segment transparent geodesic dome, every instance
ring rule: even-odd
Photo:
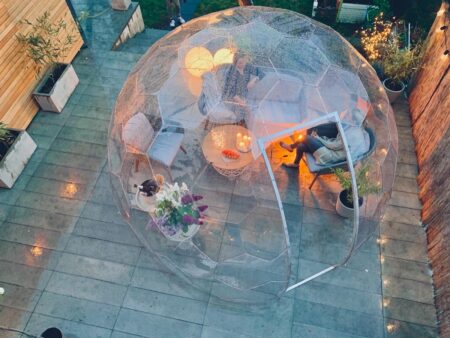
[[[397,133],[392,110],[376,73],[363,57],[333,29],[292,11],[261,7],[239,7],[201,17],[181,26],[154,44],[133,69],[116,101],[109,134],[108,151],[113,194],[122,215],[148,250],[168,268],[186,281],[215,296],[233,301],[262,302],[282,294],[291,285],[344,264],[355,251],[372,236],[390,198],[397,158]],[[307,189],[314,177],[302,161],[299,172],[281,168],[281,162],[290,154],[277,146],[280,140],[295,140],[310,129],[327,123],[336,124],[345,146],[345,156],[351,176],[355,195],[355,170],[365,162],[370,161],[369,179],[379,185],[379,192],[365,197],[362,207],[355,206],[353,217],[347,219],[337,215],[333,207],[340,189],[332,175],[320,176],[312,189]],[[143,207],[138,186],[158,174],[163,175],[167,184],[185,183],[191,193],[203,196],[201,203],[209,206],[196,234],[181,241],[173,240],[158,223],[151,201]],[[233,60],[236,54],[244,54],[250,80],[255,80],[254,86],[245,90],[244,104],[225,94],[234,67]],[[361,156],[347,137],[354,128],[373,131],[369,149]],[[238,132],[249,135],[247,152],[239,152]],[[298,260],[318,262],[316,270],[297,268]],[[223,149],[232,149],[241,156],[237,161],[223,158]]]

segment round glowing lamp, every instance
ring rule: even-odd
[[[222,48],[218,50],[217,50],[213,57],[214,65],[216,66],[224,64],[231,64],[233,61],[234,54],[232,50],[229,48]]]
[[[212,70],[214,66],[213,58],[209,50],[204,47],[194,47],[188,51],[185,57],[185,66],[189,73],[197,77],[201,77],[204,73]]]

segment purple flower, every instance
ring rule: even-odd
[[[172,236],[176,234],[176,229],[172,227],[170,227],[166,229],[166,234],[169,234],[167,235]]]
[[[207,205],[203,205],[198,207],[198,211],[202,213],[203,212],[209,207]]]
[[[149,222],[147,224],[146,228],[150,230],[154,230],[158,228],[156,222],[152,219],[154,218],[150,218]]]
[[[187,214],[185,214],[182,219],[182,223],[187,225],[191,225],[197,222],[198,220],[192,216]]]
[[[184,205],[188,205],[187,204],[193,203],[194,200],[192,195],[188,194],[184,195],[181,199],[181,203]]]
[[[193,193],[192,197],[194,201],[198,201],[204,198],[202,197],[204,196],[198,195],[194,195]]]

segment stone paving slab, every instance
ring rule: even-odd
[[[436,313],[430,267],[428,263],[426,235],[420,219],[421,204],[417,196],[418,188],[416,181],[418,170],[414,150],[414,142],[411,131],[411,122],[406,101],[402,99],[394,105],[395,115],[400,134],[399,143],[400,153],[395,185],[389,207],[380,228],[381,240],[383,288],[383,308],[385,320],[385,337],[437,337],[436,322]]]
[[[122,308],[117,319],[115,327],[117,331],[140,335],[147,337],[155,336],[156,337],[170,337],[177,338],[186,337],[199,338],[201,335],[202,326],[193,323],[155,315],[148,313]]]
[[[34,311],[36,313],[80,323],[111,329],[113,328],[120,308],[116,306],[85,300],[78,298],[57,294],[45,291],[41,296],[37,305]]]
[[[34,313],[30,318],[26,327],[25,332],[29,334],[38,334],[42,332],[42,328],[57,327],[61,329],[67,337],[71,337],[96,338],[109,338],[111,334],[111,330],[103,328],[74,321],[66,320],[50,316]]]
[[[294,322],[304,324],[317,326],[336,331],[336,337],[339,337],[339,332],[352,335],[377,338],[379,337],[383,337],[383,318],[380,316],[375,316],[331,306],[324,305],[313,302],[301,301],[296,301],[294,313]],[[339,318],[339,320],[334,319]]]

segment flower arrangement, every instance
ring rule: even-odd
[[[185,183],[180,184],[175,183],[173,184],[165,184],[156,195],[156,207],[155,212],[156,218],[155,222],[163,232],[170,236],[174,235],[181,230],[183,233],[187,233],[192,225],[203,225],[204,211],[209,207],[206,205],[197,206],[197,202],[203,199],[203,196],[192,194]]]

